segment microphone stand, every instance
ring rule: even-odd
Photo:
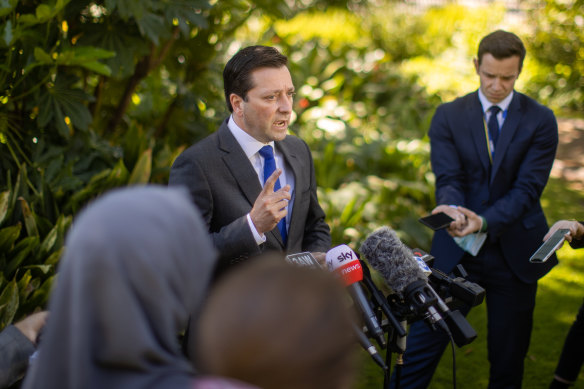
[[[406,335],[401,336],[397,331],[390,327],[388,329],[388,346],[386,352],[386,365],[389,367],[384,378],[384,389],[390,389],[390,379],[391,375],[390,373],[392,362],[392,353],[396,352],[395,375],[395,389],[400,389],[400,381],[403,362],[403,356],[405,352],[406,344]],[[407,321],[403,320],[399,323],[401,328],[406,328],[407,324]]]

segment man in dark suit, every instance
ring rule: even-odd
[[[524,360],[529,345],[538,279],[547,273],[557,262],[555,256],[542,264],[531,264],[528,259],[538,247],[547,231],[547,223],[540,204],[540,197],[547,182],[554,159],[558,141],[557,125],[553,112],[530,98],[514,90],[514,84],[521,71],[526,48],[515,34],[498,30],[481,39],[474,65],[481,84],[479,90],[438,107],[433,118],[429,132],[431,143],[431,161],[436,180],[436,207],[432,213],[444,212],[455,219],[447,230],[438,231],[434,235],[431,252],[435,259],[434,267],[448,273],[461,263],[469,274],[469,279],[485,288],[488,322],[488,357],[490,364],[489,388],[521,388]],[[424,322],[415,322],[410,330],[400,384],[402,388],[427,388],[448,339],[444,334],[432,331]],[[452,237],[476,238],[478,232],[487,233],[486,241],[475,256],[462,249]]]
[[[581,368],[584,363],[584,350],[582,346],[584,343],[584,302],[580,307],[577,315],[565,339],[561,354],[555,372],[554,377],[548,389],[566,389],[572,387],[575,383],[580,372]],[[555,232],[560,229],[567,229],[570,231],[564,236],[570,243],[571,247],[577,249],[584,248],[584,222],[580,222],[573,220],[560,220],[554,224],[544,238],[545,241]]]
[[[171,170],[169,184],[187,186],[195,203],[201,211],[220,255],[217,272],[221,273],[232,264],[268,250],[283,251],[289,253],[311,251],[320,259],[331,245],[330,230],[324,220],[326,216],[319,204],[312,156],[306,142],[287,134],[293,107],[294,86],[287,65],[287,58],[272,47],[250,46],[239,51],[228,62],[223,73],[225,97],[231,116],[223,122],[218,131],[187,149],[176,159]]]

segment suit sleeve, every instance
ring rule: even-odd
[[[209,185],[208,177],[203,169],[194,157],[189,154],[193,151],[189,150],[177,158],[171,169],[169,181],[169,185],[181,185],[187,187],[195,204],[201,212],[214,243],[220,254],[219,262],[228,262],[260,253],[260,249],[256,243],[247,221],[246,215],[241,216],[230,223],[219,227],[218,231],[214,231],[215,227],[212,224],[214,205],[221,203],[214,198]]]
[[[444,106],[438,107],[432,120],[429,132],[431,147],[431,159],[432,169],[436,178],[436,205],[447,204],[461,205],[465,204],[465,182],[464,168],[460,159],[454,139],[454,134],[448,123],[444,108]]]
[[[584,248],[584,237],[583,237],[579,239],[574,239],[570,242],[570,246],[575,249]],[[580,221],[581,222],[579,223],[584,225],[584,222]]]
[[[0,388],[8,387],[23,376],[28,366],[29,357],[34,353],[35,348],[28,338],[12,325],[8,325],[0,334]]]
[[[483,213],[487,221],[489,232],[495,236],[499,236],[507,226],[518,221],[530,209],[537,205],[547,182],[554,160],[558,142],[558,136],[557,123],[552,111],[546,108],[542,108],[542,118],[533,134],[533,138],[520,163],[516,178],[510,190]]]
[[[331,240],[330,229],[328,225],[325,221],[325,214],[318,201],[317,188],[313,158],[307,144],[303,142],[306,148],[310,162],[310,203],[306,220],[303,241],[303,251],[316,252],[324,252],[328,251],[331,245]]]

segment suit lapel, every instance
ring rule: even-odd
[[[469,96],[467,103],[467,108],[466,110],[467,114],[466,123],[470,126],[470,130],[477,154],[485,171],[489,172],[491,163],[488,155],[489,151],[487,146],[487,142],[485,132],[482,106],[478,97],[478,91]]]
[[[302,174],[301,175],[303,163],[299,160],[295,150],[291,147],[289,142],[283,141],[274,142],[277,149],[282,152],[286,165],[286,169],[292,169],[294,177],[295,197],[294,205],[290,217],[288,235],[288,242],[291,238],[294,239],[295,229],[295,225],[294,221],[298,212],[300,212],[298,209],[299,202],[297,201],[298,197],[297,188],[305,188],[304,180],[307,178]],[[278,241],[283,244],[279,233],[277,233]]]
[[[261,191],[261,186],[256,172],[239,144],[227,126],[227,121],[224,121],[220,127],[217,134],[218,138],[218,147],[223,153],[222,158],[229,169],[233,177],[238,184],[242,192],[252,206]]]
[[[515,92],[508,109],[507,115],[503,124],[495,152],[495,157],[493,163],[493,168],[490,181],[492,182],[497,172],[501,165],[508,148],[512,140],[520,122],[522,114],[521,111],[521,105],[519,99],[519,93]]]

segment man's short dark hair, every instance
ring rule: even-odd
[[[478,63],[480,67],[483,55],[489,53],[495,58],[499,60],[505,59],[514,56],[518,56],[520,60],[519,67],[519,71],[521,71],[524,59],[526,54],[526,50],[520,38],[513,33],[501,30],[497,30],[487,35],[480,41],[478,49]]]
[[[230,112],[233,112],[233,108],[230,102],[229,96],[233,93],[241,97],[245,100],[247,99],[247,92],[254,87],[252,82],[251,73],[258,68],[279,68],[287,65],[287,57],[273,47],[256,45],[244,48],[239,51],[228,61],[223,72],[224,90],[227,106]]]

